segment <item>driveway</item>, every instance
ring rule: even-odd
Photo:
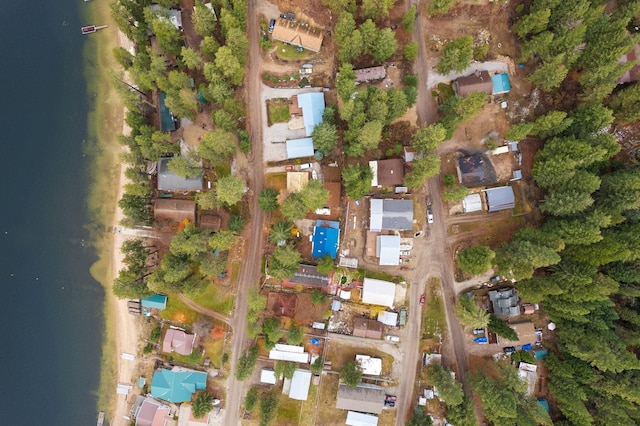
[[[487,62],[475,62],[469,67],[462,72],[453,72],[453,71],[446,75],[442,75],[434,71],[428,73],[427,88],[433,87],[440,83],[449,82],[461,77],[470,75],[478,71],[483,71],[501,73],[509,73],[509,66],[506,62],[492,61]]]

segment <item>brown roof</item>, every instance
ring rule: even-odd
[[[454,88],[459,96],[465,97],[474,92],[484,92],[491,96],[493,89],[493,84],[490,76],[487,71],[480,71],[482,72],[477,72],[469,76],[458,78],[454,83]]]
[[[308,23],[287,20],[282,18],[277,20],[277,21],[272,34],[273,39],[297,46],[316,52],[320,51],[323,39],[323,30],[309,25]]]
[[[180,222],[185,219],[188,219],[193,222],[195,221],[196,204],[194,200],[180,200],[168,198],[160,198],[156,200],[154,208],[154,216],[157,221],[166,220],[176,222]]]
[[[381,339],[383,334],[383,324],[377,321],[362,317],[356,317],[354,319],[353,336],[357,337],[361,337],[375,339]]]
[[[289,109],[290,115],[296,115],[301,116],[302,114],[302,109],[299,107],[297,95],[293,95],[291,98],[291,102],[289,106]]]
[[[219,231],[221,224],[221,220],[220,216],[215,215],[211,214],[203,214],[200,219],[200,227],[212,230],[215,232]]]
[[[351,387],[345,384],[340,384],[338,390],[337,395],[336,408],[368,413],[380,414],[384,406],[385,396],[385,391],[382,387],[366,384],[361,384],[356,387]]]
[[[377,173],[378,185],[385,186],[389,186],[402,185],[404,181],[404,165],[402,159],[389,159],[385,160],[377,160]]]
[[[330,208],[335,207],[339,207],[341,199],[341,184],[338,182],[324,182],[324,187],[329,193],[329,198],[325,205]]]

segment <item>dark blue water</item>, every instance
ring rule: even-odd
[[[2,149],[0,161],[0,425],[19,426],[44,425],[84,426],[95,424],[103,325],[103,288],[89,275],[89,267],[97,258],[86,242],[88,235],[84,227],[88,222],[86,203],[89,181],[89,157],[83,155],[83,142],[87,137],[87,109],[92,108],[83,77],[83,38],[79,28],[86,24],[79,15],[84,2],[80,0],[30,1],[4,1],[0,18],[0,38],[2,42],[0,57],[0,135]]]

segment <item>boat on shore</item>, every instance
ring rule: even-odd
[[[94,33],[99,30],[102,29],[107,28],[107,25],[98,26],[94,25],[88,25],[90,26],[85,26],[81,28],[82,34],[89,34]]]

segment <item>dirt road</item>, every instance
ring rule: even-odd
[[[215,319],[219,321],[223,322],[231,326],[231,320],[225,315],[219,313],[207,308],[200,305],[187,297],[183,294],[179,294],[179,298],[192,309],[197,312]]]
[[[253,190],[249,192],[251,215],[250,228],[244,232],[248,235],[248,243],[245,261],[241,270],[236,291],[235,307],[232,321],[233,333],[231,356],[230,374],[227,382],[227,396],[224,425],[239,425],[239,408],[243,394],[243,383],[235,379],[235,367],[239,357],[249,343],[246,336],[247,297],[248,291],[252,286],[256,285],[259,278],[263,243],[263,235],[264,213],[258,208],[258,195],[264,185],[262,129],[262,114],[260,98],[260,54],[258,14],[255,10],[257,0],[248,0],[248,11],[247,29],[250,46],[245,84],[245,90],[247,102],[248,128],[252,144],[252,149],[249,159],[249,186]]]
[[[429,79],[429,64],[427,58],[427,47],[425,41],[425,35],[429,24],[429,20],[426,14],[426,3],[419,0],[410,0],[408,6],[416,5],[418,12],[413,39],[419,43],[418,55],[414,63],[414,72],[418,77],[418,95],[416,104],[417,108],[418,125],[429,124],[435,122],[437,115],[437,106],[431,94],[427,83]]]

